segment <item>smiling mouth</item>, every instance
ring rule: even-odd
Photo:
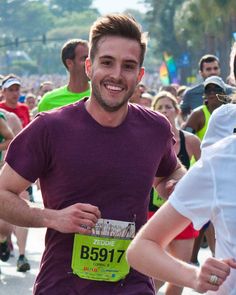
[[[115,92],[120,92],[124,90],[124,87],[121,86],[108,83],[104,83],[105,88],[110,91]]]

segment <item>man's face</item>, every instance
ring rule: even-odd
[[[85,77],[87,77],[86,73],[85,72],[85,61],[88,56],[88,48],[86,45],[82,45],[78,44],[75,50],[75,57],[73,61],[72,59],[71,67],[71,71],[77,74],[81,77],[81,75]]]
[[[36,107],[36,99],[33,97],[27,97],[26,99],[26,103],[31,111],[32,110]]]
[[[144,69],[140,67],[140,58],[141,48],[137,41],[117,36],[107,36],[98,41],[97,50],[93,62],[89,59],[86,60],[86,71],[92,83],[92,93],[91,98],[105,110],[109,112],[114,112],[118,110],[127,103],[129,99],[133,94],[136,87],[143,75]]]
[[[219,63],[217,61],[213,61],[213,62],[206,63],[205,61],[203,64],[202,71],[200,71],[200,73],[203,79],[205,80],[207,77],[215,75],[216,76],[220,76],[220,70]]]
[[[53,85],[48,83],[46,84],[45,84],[41,87],[40,92],[41,96],[45,95],[44,94],[53,90]]]
[[[16,84],[14,84],[9,87],[5,89],[3,89],[3,94],[4,98],[6,101],[8,103],[12,105],[16,105],[18,101],[18,99],[20,95],[20,85]]]
[[[206,86],[204,91],[205,95],[205,98],[207,102],[208,107],[209,106],[213,109],[215,109],[222,105],[222,103],[218,98],[216,94],[225,94],[222,88],[215,84],[210,84]]]

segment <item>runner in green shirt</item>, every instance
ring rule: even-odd
[[[73,39],[66,42],[62,48],[61,57],[63,63],[67,70],[69,74],[69,81],[68,85],[63,86],[45,94],[42,98],[38,105],[38,112],[46,111],[60,107],[78,101],[86,96],[90,96],[90,87],[89,80],[85,72],[84,64],[86,59],[88,55],[88,42],[84,40],[78,39]]]

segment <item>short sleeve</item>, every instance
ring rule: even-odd
[[[5,160],[10,166],[14,170],[20,175],[24,178],[31,182],[35,182],[37,178],[41,177],[43,175],[50,164],[50,146],[49,142],[48,129],[46,126],[44,118],[45,114],[41,114],[35,119],[17,135],[11,143],[8,149]]]
[[[213,206],[215,197],[214,184],[214,180],[211,167],[208,161],[200,159],[187,173],[179,182],[175,188],[174,192],[170,195],[169,201],[174,208],[180,213],[192,221],[195,229],[199,229],[206,223],[211,219],[212,206]]]
[[[156,175],[156,177],[166,177],[170,175],[175,169],[177,164],[177,158],[174,148],[175,141],[171,132],[169,132],[170,134],[168,140],[167,140],[163,156],[162,156]]]

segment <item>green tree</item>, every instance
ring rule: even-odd
[[[1,33],[6,33],[14,38],[17,37],[31,38],[39,35],[44,33],[48,30],[53,26],[53,17],[49,10],[47,5],[43,1],[11,0],[13,1],[5,0],[0,0],[0,21]]]
[[[232,0],[210,0],[206,1],[202,0],[189,0],[184,2],[175,15],[175,32],[177,39],[185,45],[195,58],[195,64],[202,54],[210,53],[218,55],[221,61],[222,71],[223,76],[226,77],[228,71],[228,61],[232,38],[232,34],[236,29],[236,11]]]
[[[57,15],[61,15],[65,13],[66,12],[83,12],[87,10],[91,7],[93,0],[85,0],[87,1],[81,0],[50,0],[49,3],[53,13],[54,13]]]

